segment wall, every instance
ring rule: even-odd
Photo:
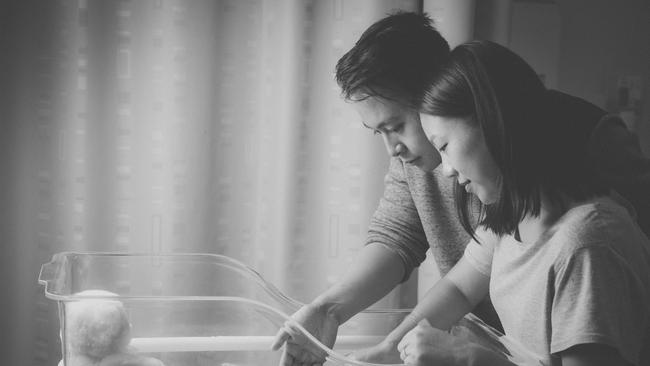
[[[545,78],[546,85],[583,98],[609,111],[621,114],[631,128],[636,130],[645,154],[650,156],[650,3],[646,0],[520,0],[512,2],[511,11],[510,34],[507,45],[525,59]],[[619,102],[620,86],[632,80],[637,85],[629,96],[638,98],[624,106]],[[488,38],[477,32],[477,38]]]
[[[644,153],[650,157],[650,3],[646,0],[559,0],[558,4],[562,23],[562,29],[560,42],[558,88],[564,91],[584,98],[611,111],[617,111],[618,87],[618,78],[628,76],[639,77],[641,84],[641,100],[636,108],[637,116],[635,125]]]

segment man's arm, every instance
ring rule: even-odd
[[[360,311],[366,308],[387,294],[400,282],[404,275],[404,266],[400,257],[391,250],[380,244],[367,244],[357,256],[356,265],[347,272],[341,280],[314,300],[297,311],[292,317],[295,322],[299,323],[326,346],[332,348],[334,344],[339,326]],[[299,330],[293,329],[291,323],[287,323],[278,332],[272,345],[272,350],[278,350],[286,341],[286,346],[280,361],[280,366],[296,366],[305,363],[316,365],[323,365],[326,356],[319,348],[314,346]]]
[[[363,247],[356,258],[355,264],[336,284],[312,301],[312,305],[327,309],[328,313],[334,315],[340,325],[356,314],[382,298],[401,282],[405,274],[405,270],[402,260],[395,252],[381,244],[372,243]]]
[[[292,316],[294,322],[300,324],[308,331],[328,347],[333,347],[338,327],[356,314],[374,303],[390,292],[396,285],[408,278],[409,274],[424,258],[428,244],[404,174],[404,169],[400,159],[392,159],[390,168],[385,180],[385,188],[383,196],[369,226],[366,244],[357,255],[355,266],[349,269],[342,279]],[[306,363],[318,364],[324,362],[324,355],[317,349],[288,322],[280,329],[271,348],[277,351],[286,341],[286,345],[280,365],[291,366]]]

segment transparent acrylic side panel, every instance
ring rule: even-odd
[[[277,365],[281,353],[269,351],[273,337],[279,328],[301,304],[287,297],[249,268],[227,257],[204,255],[101,255],[72,253],[59,258],[61,266],[55,278],[48,281],[48,292],[65,297],[60,303],[62,337],[66,366],[83,366],[73,363],[76,355],[72,341],[81,328],[70,320],[74,319],[74,303],[87,300],[78,293],[90,290],[101,290],[113,293],[111,297],[93,297],[94,301],[116,301],[124,307],[130,328],[129,347],[125,352],[149,356],[162,361],[166,365],[227,365]],[[340,328],[334,351],[323,348],[330,356],[327,365],[372,365],[347,360],[342,356],[349,352],[375,344],[399,323],[409,310],[388,310],[383,312],[362,312],[351,319]],[[519,345],[486,326],[476,318],[468,315],[452,332],[500,353],[519,365],[540,365],[538,361]]]
[[[101,289],[115,293],[120,296],[138,297],[155,296],[181,297],[186,296],[262,296],[261,299],[268,299],[269,292],[277,291],[273,286],[265,281],[253,270],[238,262],[222,256],[202,255],[162,255],[156,256],[136,255],[71,254],[67,259],[66,296],[90,289]]]
[[[124,300],[120,302],[126,310],[130,325],[129,347],[118,351],[152,357],[161,361],[168,366],[220,365],[224,364],[247,365],[277,365],[279,361],[279,353],[270,351],[270,340],[282,323],[280,316],[272,315],[262,307],[239,301],[212,301]],[[114,349],[98,351],[100,343],[104,341],[101,332],[92,337],[86,337],[83,353],[75,342],[81,329],[70,320],[77,315],[74,302],[63,302],[63,336],[66,366],[78,366],[73,364],[68,364],[68,359],[73,360],[81,353],[94,355],[93,360],[96,362],[114,353]],[[93,352],[87,351],[92,347]]]
[[[96,362],[117,352],[136,354],[160,360],[165,366],[224,365],[249,365],[253,366],[278,365],[281,353],[271,351],[270,346],[277,331],[287,319],[284,315],[260,303],[234,298],[228,298],[207,300],[121,300],[121,305],[125,308],[130,325],[129,347],[116,351],[107,347],[100,354],[96,351],[98,347],[86,344],[87,348],[93,346],[95,358],[90,361]],[[66,366],[79,366],[74,361],[80,353],[91,354],[85,348],[81,353],[79,345],[74,343],[78,338],[80,329],[72,319],[79,314],[75,312],[79,303],[93,302],[93,308],[113,302],[113,300],[81,300],[70,302],[62,302],[62,317],[64,350]],[[334,352],[338,353],[325,365],[366,365],[365,363],[347,362],[342,360],[345,354],[359,348],[371,346],[383,338],[384,333],[366,334],[354,333],[355,328],[347,325],[342,327]],[[374,321],[381,323],[394,316],[390,313],[378,314],[361,314],[362,322]],[[92,343],[101,343],[102,333],[110,332],[97,332],[97,341],[92,337],[85,337]],[[322,347],[324,354],[332,354],[332,350]]]
[[[224,366],[245,365],[263,366],[279,364],[280,352],[269,351],[274,335],[287,318],[269,307],[243,299],[213,300],[178,301],[174,300],[139,300],[123,301],[131,327],[128,348],[121,352],[153,358],[168,366],[220,365]],[[542,365],[539,361],[520,346],[497,333],[470,315],[452,330],[453,334],[498,352],[518,365]],[[342,327],[333,351],[322,346],[323,353],[328,355],[327,365],[333,366],[352,365],[372,365],[367,363],[355,362],[345,359],[346,354],[357,349],[374,345],[382,339],[385,333],[356,333],[349,322]],[[79,347],[70,343],[80,329],[71,325],[70,318],[75,315],[65,309],[72,306],[73,302],[64,302],[63,320],[64,346],[66,366],[83,366],[74,362]],[[386,325],[386,329],[392,329],[392,323],[401,318],[404,314],[387,312],[370,314],[364,313],[357,315],[360,323],[373,322]],[[98,362],[103,358],[112,355],[108,353],[93,361]]]

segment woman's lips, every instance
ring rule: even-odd
[[[470,181],[466,181],[462,183],[459,182],[458,184],[462,187],[463,187],[466,192],[470,193]]]

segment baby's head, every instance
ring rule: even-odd
[[[71,354],[88,356],[95,359],[100,359],[111,354],[125,352],[130,340],[130,325],[126,310],[120,301],[103,298],[90,298],[67,303],[65,308],[66,314],[65,320],[66,338],[67,347]],[[101,290],[87,290],[75,294],[80,297],[116,297],[116,294]]]

